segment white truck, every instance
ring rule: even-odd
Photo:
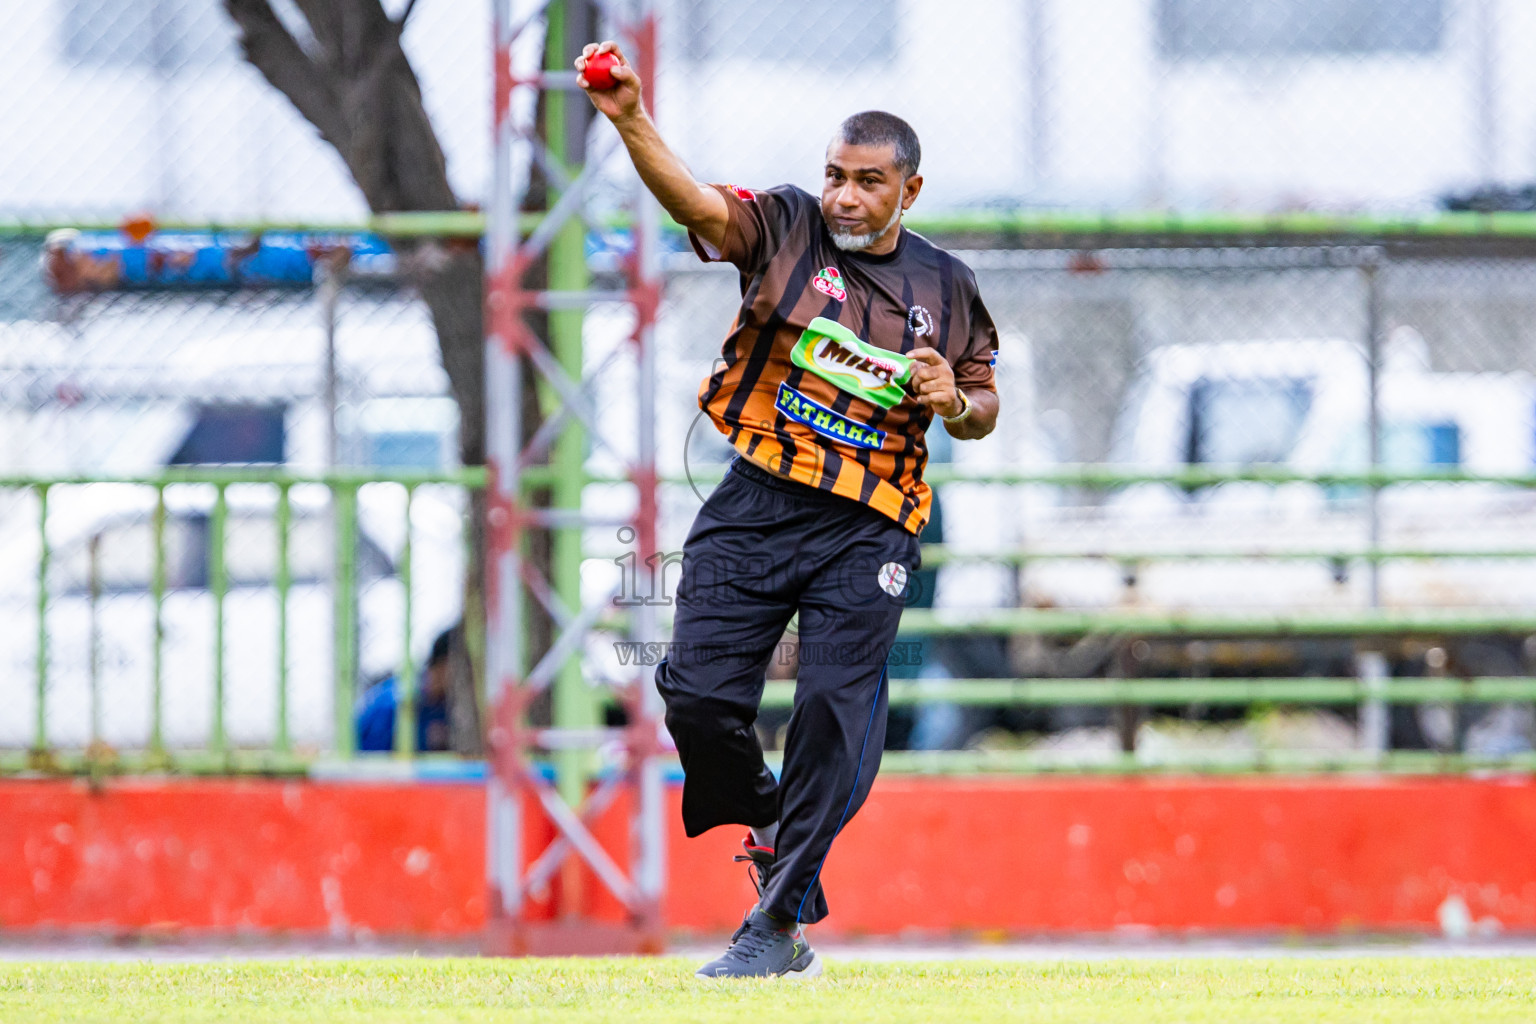
[[[1411,483],[1382,489],[1373,521],[1368,491],[1360,486],[1242,482],[1190,490],[1153,482],[1128,486],[1096,504],[1075,504],[1066,492],[1032,488],[1022,508],[1024,545],[1033,555],[1083,553],[1103,556],[1083,561],[1031,561],[1022,574],[1025,605],[1094,609],[1122,607],[1186,612],[1249,609],[1314,611],[1369,608],[1373,601],[1368,560],[1325,557],[1369,551],[1470,554],[1467,558],[1394,558],[1382,562],[1375,599],[1384,608],[1512,609],[1536,607],[1536,579],[1531,560],[1483,557],[1478,553],[1536,551],[1536,493],[1493,484]],[[1262,465],[1310,473],[1362,470],[1368,466],[1368,370],[1361,346],[1338,339],[1170,345],[1147,356],[1120,416],[1111,462],[1151,470]],[[1381,429],[1379,464],[1386,469],[1520,475],[1536,470],[1536,379],[1526,373],[1449,373],[1430,370],[1422,341],[1411,329],[1401,327],[1386,344],[1378,382]]]
[[[306,312],[303,326],[272,326],[247,312],[222,325],[202,307],[203,320],[154,306],[142,316],[100,317],[75,330],[56,323],[0,323],[0,475],[152,476],[204,429],[275,431],[282,450],[275,467],[310,473],[322,467],[326,421],[322,398],[323,335]],[[153,670],[152,527],[156,495],[151,487],[99,483],[55,486],[49,492],[46,735],[50,745],[80,749],[93,737],[93,705],[101,740],[120,748],[143,748],[149,736]],[[419,315],[370,323],[364,310],[354,330],[339,333],[344,455],[363,468],[451,466],[456,416],[437,357],[435,336]],[[226,733],[232,745],[269,746],[276,734],[278,629],[276,489],[266,485],[234,485],[227,490],[224,692]],[[168,488],[162,660],[163,740],[171,747],[201,747],[212,726],[215,615],[209,545],[214,489],[203,484]],[[299,485],[292,493],[287,645],[289,734],[300,748],[326,747],[334,735],[332,525],[329,493],[321,485]],[[35,740],[39,541],[37,494],[25,488],[0,491],[0,748],[29,748]],[[405,538],[404,491],[393,484],[363,486],[358,495],[357,562],[358,686],[400,664],[404,598],[399,569]],[[464,495],[454,487],[419,487],[412,508],[413,657],[419,666],[435,634],[459,618],[464,566]],[[223,415],[232,410],[251,413],[248,423]],[[212,319],[202,338],[184,335]]]

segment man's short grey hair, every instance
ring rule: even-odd
[[[904,179],[916,174],[920,163],[921,153],[918,137],[910,125],[901,118],[883,111],[867,111],[853,114],[842,122],[833,140],[852,146],[874,146],[889,145],[893,147],[895,168]]]

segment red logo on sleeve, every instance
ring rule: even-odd
[[[755,201],[755,193],[750,189],[734,185],[727,186],[740,200],[751,202]]]

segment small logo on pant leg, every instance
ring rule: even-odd
[[[895,562],[888,562],[879,569],[877,579],[881,589],[891,596],[898,597],[905,592],[908,579],[908,573],[905,567]]]

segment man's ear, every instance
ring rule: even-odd
[[[902,199],[902,210],[909,209],[921,190],[923,179],[921,175],[912,175],[905,180]]]

